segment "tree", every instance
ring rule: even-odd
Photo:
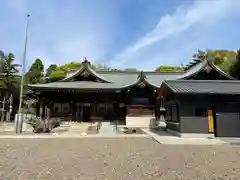
[[[4,55],[4,52],[0,50],[0,69],[2,69],[4,62],[4,57],[3,59]]]
[[[63,79],[66,75],[67,72],[71,70],[76,70],[78,69],[83,65],[79,62],[71,62],[60,66],[54,65],[50,65],[47,71],[47,73],[49,73],[48,79],[49,77],[48,81],[51,82],[57,81]]]
[[[20,65],[18,64],[14,64],[14,55],[11,53],[4,55],[0,57],[1,64],[0,73],[1,71],[0,78],[0,89],[1,97],[0,95],[1,100],[6,99],[4,100],[8,101],[12,94],[13,98],[13,111],[16,111],[19,99],[20,86],[20,82],[21,78],[18,74]]]
[[[57,65],[56,64],[52,64],[47,68],[46,73],[46,75],[44,76],[49,77],[51,73],[57,69]]]
[[[37,58],[31,66],[29,70],[25,75],[25,83],[35,84],[43,82],[42,77],[43,79],[44,66],[42,61],[38,58]]]
[[[4,56],[4,52],[0,50],[0,57],[3,57]]]
[[[162,65],[158,67],[158,69],[157,67],[155,71],[164,72],[178,72],[183,70],[183,68],[179,66],[166,66]]]
[[[30,68],[29,71],[32,71],[36,70],[36,69],[41,71],[42,73],[44,70],[44,66],[42,61],[40,60],[42,59],[37,58]]]
[[[56,69],[56,71],[62,71],[66,72],[70,70],[74,70],[75,68],[75,70],[80,68],[82,65],[82,63],[78,62],[72,62],[65,64],[61,66],[58,66]]]
[[[232,76],[238,78],[236,79],[240,79],[240,49],[237,51],[236,60],[230,67],[230,70],[229,71]]]
[[[18,64],[14,64],[14,55],[11,53],[8,54],[1,57],[1,63],[2,65],[0,70],[1,72],[1,81],[2,79],[0,86],[4,89],[8,89],[10,85],[11,87],[16,81],[16,76],[18,75],[19,71],[19,69],[17,69],[21,66]]]
[[[232,50],[220,50],[222,49],[214,50],[208,50],[210,49],[203,51],[202,50],[198,50],[198,52],[193,54],[193,59],[198,59],[203,60],[206,53],[210,54],[212,57],[213,63],[221,69],[226,72],[229,72],[230,68],[231,65],[235,62],[236,58],[236,52]]]
[[[52,73],[50,75],[50,82],[52,82],[60,80],[64,78],[65,76],[65,72],[60,70],[56,70],[58,71],[52,71]]]

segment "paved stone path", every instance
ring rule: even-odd
[[[158,131],[154,132],[149,130],[150,129],[143,129],[143,131],[149,135],[158,142],[162,144],[167,144],[184,145],[219,145],[228,143],[226,141],[222,141],[218,139],[213,138],[215,139],[197,138],[183,138],[175,136],[172,135],[164,131]]]
[[[0,148],[0,179],[3,180],[162,180],[240,180],[240,146],[233,146],[227,145],[215,146],[163,145],[149,138],[97,138],[93,139],[85,138],[79,139],[75,138],[61,139],[1,139]]]

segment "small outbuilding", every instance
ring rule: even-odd
[[[164,105],[166,109],[167,130],[170,132],[183,137],[211,137],[215,136],[220,137],[240,137],[240,81],[230,80],[169,80],[163,82],[159,91],[159,96],[164,97]]]

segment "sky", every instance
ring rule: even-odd
[[[0,49],[6,53],[11,52],[15,54],[16,62],[21,63],[23,58],[26,20],[26,14],[30,13],[27,52],[27,66],[28,68],[37,57],[43,61],[46,69],[51,64],[55,64],[59,65],[73,61],[82,62],[86,56],[90,62],[104,64],[113,68],[136,68],[144,70],[154,70],[157,66],[164,65],[177,65],[186,64],[191,61],[191,55],[199,49],[203,50],[208,49],[229,49],[234,50],[240,47],[240,0],[60,0],[0,0]]]

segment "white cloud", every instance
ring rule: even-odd
[[[67,63],[71,61],[78,61],[80,62],[84,60],[84,57],[87,57],[91,62],[95,62],[95,60],[103,57],[106,49],[105,50],[104,46],[100,43],[105,41],[101,38],[97,36],[86,34],[80,34],[76,36],[66,35],[65,36],[65,37],[58,39],[54,39],[54,43],[50,48],[48,45],[48,41],[42,41],[41,46],[37,46],[37,44],[32,44],[34,45],[29,46],[28,55],[28,60],[32,60],[28,62],[28,66],[31,66],[31,63],[37,58],[41,58],[44,62],[45,68],[47,68],[50,64],[54,64],[61,65]],[[44,46],[45,43],[45,48]]]
[[[204,24],[208,23],[209,24],[213,23],[228,15],[240,11],[240,0],[196,0],[193,4],[189,5],[184,5],[177,8],[173,14],[168,14],[160,18],[159,22],[153,30],[145,34],[135,43],[123,49],[123,51],[116,55],[116,57],[109,63],[113,66],[121,66],[132,61],[136,61],[140,59],[138,59],[133,57],[137,56],[138,58],[142,51],[157,42],[160,42],[180,34],[195,26]]]
[[[67,63],[70,61],[83,61],[85,56],[92,61],[98,61],[103,58],[104,55],[111,43],[112,39],[108,37],[115,32],[116,25],[115,20],[116,13],[114,9],[118,9],[116,3],[112,3],[109,10],[104,10],[107,8],[100,1],[98,6],[93,6],[92,3],[83,1],[72,3],[66,3],[66,6],[55,4],[58,2],[50,1],[41,1],[21,0],[6,0],[4,4],[4,9],[6,12],[0,12],[0,16],[2,13],[6,14],[6,18],[0,19],[4,27],[0,29],[0,37],[2,45],[0,48],[12,52],[16,55],[16,60],[21,63],[24,39],[25,17],[26,12],[30,12],[31,14],[28,39],[27,64],[28,68],[34,60],[38,57],[43,60],[46,67],[50,64],[62,64]]]

